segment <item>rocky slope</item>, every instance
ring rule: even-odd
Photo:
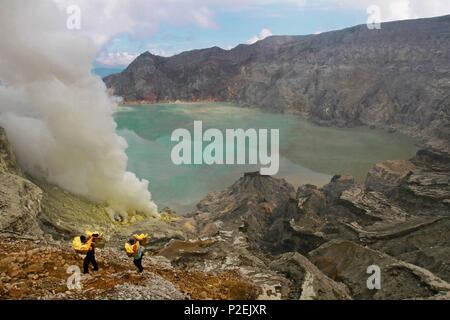
[[[297,191],[285,181],[257,174],[247,174],[224,192],[211,194],[198,204],[198,209],[194,216],[201,234],[211,236],[226,235],[235,246],[244,246],[255,255],[264,254],[268,268],[285,275],[290,282],[287,291],[290,298],[306,297],[305,287],[312,275],[323,280],[315,292],[320,298],[331,292],[335,293],[334,298],[342,299],[347,295],[355,299],[412,299],[418,298],[449,299],[450,263],[450,155],[437,150],[420,150],[411,161],[388,161],[378,164],[370,171],[364,184],[357,184],[352,177],[336,176],[321,189],[311,185],[300,186]],[[383,282],[381,290],[370,290],[366,288],[367,269],[372,264],[381,268]]]
[[[233,272],[209,273],[175,269],[165,260],[146,257],[144,264],[147,270],[142,274],[137,274],[130,258],[121,250],[110,248],[96,251],[100,271],[86,275],[81,274],[81,290],[67,288],[67,280],[71,274],[67,272],[69,266],[82,266],[83,257],[76,254],[69,248],[69,244],[61,244],[39,240],[20,239],[0,236],[0,299],[50,299],[54,300],[77,299],[85,300],[108,299],[122,300],[175,299],[251,299],[256,297],[258,292],[256,286],[238,274]]]
[[[37,217],[41,211],[41,204],[43,195],[41,189],[33,183],[24,177],[18,165],[13,151],[7,140],[4,129],[0,127],[0,216],[0,230],[7,231],[12,233],[42,236],[43,234],[38,222]]]
[[[285,112],[303,115],[320,124],[345,126],[362,125],[400,129],[413,135],[431,138],[447,148],[450,137],[450,71],[448,62],[450,58],[450,15],[436,18],[384,23],[381,30],[370,30],[364,25],[317,35],[301,36],[273,36],[252,45],[240,45],[228,51],[217,47],[187,52],[168,58],[159,57],[147,52],[141,55],[122,72],[103,79],[114,94],[122,97],[128,102],[138,102],[218,100],[234,102],[244,106],[256,107],[275,112]]]

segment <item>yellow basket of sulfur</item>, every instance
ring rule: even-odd
[[[148,234],[135,234],[134,233],[133,238],[136,240],[141,244],[143,245],[147,242],[148,238]]]
[[[126,252],[129,257],[133,257],[136,256],[137,253],[139,248],[139,242],[138,240],[135,244],[131,244],[127,242],[126,242],[124,247]]]
[[[92,238],[96,248],[103,248],[105,244],[104,240],[103,233],[96,231],[91,231],[87,230],[86,232],[85,230],[85,234],[88,239],[91,238]]]
[[[102,239],[103,237],[103,233],[96,231],[91,231],[87,230],[86,232],[85,230],[85,234],[88,238],[91,237],[99,239]]]
[[[82,242],[80,236],[76,236],[72,241],[72,246],[74,250],[78,253],[83,254],[87,254],[91,246],[92,240],[90,239],[85,243]]]

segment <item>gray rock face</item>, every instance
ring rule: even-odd
[[[367,191],[360,187],[354,187],[343,192],[340,198],[340,201],[357,215],[364,215],[376,221],[395,222],[405,221],[408,217],[408,213],[388,200],[384,195],[378,192],[371,191]]]
[[[365,186],[368,190],[380,192],[386,194],[391,194],[394,190],[398,188],[406,177],[416,168],[412,162],[405,160],[389,160],[377,164],[369,171],[366,179]]]
[[[411,161],[416,167],[403,180],[397,193],[393,194],[397,201],[405,204],[410,210],[417,211],[418,214],[427,215],[448,216],[450,212],[450,154],[442,150],[427,149],[423,150],[419,150],[417,154]]]
[[[0,175],[0,231],[13,233],[21,235],[40,236],[43,234],[38,222],[38,216],[41,211],[42,190],[31,182],[19,176],[12,174],[2,172]]]
[[[450,176],[448,154],[444,152],[428,149],[418,151],[417,155],[409,161],[389,161],[378,164],[370,171],[365,186],[355,186],[343,192],[340,197],[334,204],[328,205],[327,209],[340,216],[339,221],[357,235],[357,239],[352,238],[352,234],[347,234],[341,229],[336,238],[343,238],[353,240],[383,251],[402,260],[430,270],[440,277],[448,281],[449,277],[450,253],[450,228],[448,217],[450,210],[448,203],[448,180]]]
[[[286,253],[281,256],[270,264],[270,268],[278,271],[284,274],[296,284],[298,291],[291,292],[292,297],[291,298],[303,300],[336,300],[351,299],[348,288],[343,284],[334,281],[325,275],[313,264],[305,257],[297,253]]]
[[[220,273],[230,271],[237,272],[250,281],[259,288],[257,298],[262,299],[286,299],[297,292],[297,286],[268,266],[269,262],[264,257],[260,257],[253,251],[249,250],[249,246],[245,238],[237,232],[230,232],[222,231],[218,237],[211,238],[200,240],[182,241],[176,240],[171,241],[163,248],[155,253],[158,256],[166,258],[174,267],[205,272]]]
[[[146,52],[140,56],[122,73],[109,76],[104,79],[108,88],[129,102],[137,102],[217,100],[235,102],[244,106],[256,107],[275,112],[302,114],[320,124],[346,126],[363,124],[378,127],[400,129],[413,135],[421,135],[445,142],[450,140],[450,99],[448,95],[450,74],[449,67],[450,15],[436,18],[384,23],[381,30],[368,30],[365,25],[317,35],[284,37],[280,36],[270,37],[253,45],[241,45],[229,51],[218,48],[190,51],[168,58],[159,57]]]
[[[410,194],[409,198],[413,202],[421,202],[427,204],[428,207],[438,207],[450,209],[450,178],[448,173],[418,172],[411,175],[402,187],[403,194]]]
[[[331,179],[330,183],[324,186],[323,189],[324,193],[328,202],[336,201],[335,200],[340,198],[340,197],[344,191],[349,189],[355,185],[355,182],[353,177],[336,175]]]
[[[142,285],[130,284],[129,283],[117,285],[104,298],[106,299],[119,300],[185,300],[187,299],[186,295],[182,293],[170,282],[155,274],[145,275],[145,280],[141,280]]]
[[[419,267],[393,258],[381,252],[360,246],[350,241],[336,240],[328,243],[309,253],[308,256],[315,265],[331,279],[345,283],[350,289],[354,298],[359,299],[399,299],[432,298],[446,297],[450,291],[450,284],[436,276],[427,270]],[[381,273],[381,290],[372,290],[367,287],[367,278],[368,280],[367,268],[373,265],[379,266]]]
[[[8,172],[12,174],[16,174],[20,176],[22,175],[22,171],[18,165],[16,157],[8,140],[6,134],[5,130],[0,126],[0,172]]]
[[[22,173],[18,165],[13,151],[8,141],[4,130],[0,127],[0,231],[22,235],[35,236],[42,236],[43,232],[40,228],[38,221],[38,216],[41,212],[42,190],[37,186],[22,176]]]
[[[197,223],[201,229],[209,223],[219,221],[222,226],[222,230],[235,231],[239,231],[245,233],[252,245],[261,246],[269,245],[266,240],[275,221],[280,217],[286,218],[290,214],[296,215],[295,202],[295,188],[284,180],[280,180],[267,176],[262,176],[258,173],[248,173],[223,192],[210,194],[197,205],[197,212],[195,216]]]
[[[450,282],[450,218],[444,218],[420,223],[418,222],[402,229],[398,228],[396,230],[403,231],[393,235],[387,234],[383,234],[386,236],[372,239],[370,247],[384,252],[399,259],[427,269],[434,273],[446,281]]]

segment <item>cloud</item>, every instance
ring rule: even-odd
[[[249,44],[253,44],[268,37],[273,35],[272,31],[271,30],[267,28],[263,28],[258,35],[256,35],[250,38],[246,43]]]
[[[213,11],[206,7],[202,7],[198,9],[193,13],[193,17],[195,24],[196,24],[201,27],[206,28],[216,28],[217,26],[215,22],[214,21],[214,15]]]
[[[113,67],[120,66],[128,66],[133,60],[137,58],[138,54],[132,54],[128,52],[112,52],[108,53],[106,52],[102,52],[96,59],[97,63],[103,66]]]
[[[69,5],[78,5],[81,10],[81,32],[91,37],[99,47],[104,46],[117,36],[123,34],[127,34],[137,38],[145,39],[157,32],[161,24],[170,24],[176,26],[194,25],[200,28],[217,28],[218,24],[215,20],[215,13],[221,11],[241,12],[263,7],[269,8],[288,7],[305,10],[312,9],[321,9],[331,10],[348,9],[365,11],[371,5],[380,6],[382,21],[429,17],[450,14],[450,1],[446,0],[310,0],[173,0],[74,0],[52,0],[57,3],[61,10],[65,10]],[[257,38],[253,37],[252,41]]]
[[[394,1],[391,3],[389,5],[388,11],[391,16],[395,19],[404,20],[402,19],[407,19],[412,17],[411,11],[410,4],[408,0],[402,0],[398,1]]]
[[[101,46],[106,44],[115,36],[125,33],[138,38],[145,38],[153,34],[158,31],[160,24],[165,23],[180,26],[191,24],[203,28],[213,28],[217,27],[214,18],[213,4],[219,1],[193,0],[100,0],[53,0],[63,12],[68,6],[77,5],[81,10],[81,32],[91,37],[97,45]]]

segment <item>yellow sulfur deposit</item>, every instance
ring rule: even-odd
[[[160,214],[160,220],[168,223],[173,222],[175,222],[181,219],[175,215],[165,212],[164,212]]]

